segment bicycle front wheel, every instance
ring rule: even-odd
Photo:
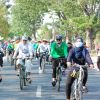
[[[59,93],[60,90],[61,78],[61,70],[62,69],[58,68],[57,75],[57,82],[58,84],[57,89]]]
[[[83,96],[82,87],[82,83],[80,83],[78,87],[78,100],[83,100]]]
[[[24,85],[24,81],[23,72],[22,68],[20,68],[20,89],[22,90]],[[20,65],[20,67],[21,67],[21,66]]]
[[[24,86],[26,86],[27,78],[27,73],[25,73],[24,80]]]
[[[44,73],[45,67],[45,59],[43,59],[42,64],[42,70]]]

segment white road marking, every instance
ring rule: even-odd
[[[38,86],[37,88],[36,97],[42,98],[40,97],[42,97],[41,92],[41,86]]]

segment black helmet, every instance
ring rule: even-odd
[[[62,38],[62,35],[57,35],[56,38],[56,40],[62,40],[63,36]]]
[[[32,40],[31,37],[28,37],[28,40],[31,41]]]

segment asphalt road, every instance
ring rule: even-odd
[[[20,90],[19,85],[19,79],[16,75],[16,73],[14,69],[14,66],[10,66],[10,65],[6,60],[5,58],[4,60],[4,66],[2,71],[1,72],[3,77],[3,81],[0,84],[0,100],[66,100],[65,97],[66,99],[65,92],[65,87],[66,77],[63,77],[62,83],[61,86],[61,91],[59,92],[57,92],[57,88],[52,87],[51,83],[51,79],[52,69],[51,65],[48,65],[47,63],[45,73],[39,74],[38,65],[38,61],[35,60],[32,68],[32,83],[27,85],[28,86],[25,86],[23,90]],[[84,95],[84,100],[100,100],[100,72],[98,72],[95,70],[89,70],[89,74],[87,86],[88,86],[89,92],[85,94]]]

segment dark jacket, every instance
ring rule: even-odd
[[[84,59],[85,59],[83,63],[81,63],[76,59],[75,54],[75,48],[72,48],[69,53],[67,60],[68,62],[72,62],[80,65],[85,65],[85,63],[88,63],[89,65],[92,64],[93,64],[93,63],[89,54],[88,50],[85,48],[83,48],[83,51],[82,51],[84,55]]]
[[[4,57],[4,54],[1,50],[0,53],[0,59]]]

